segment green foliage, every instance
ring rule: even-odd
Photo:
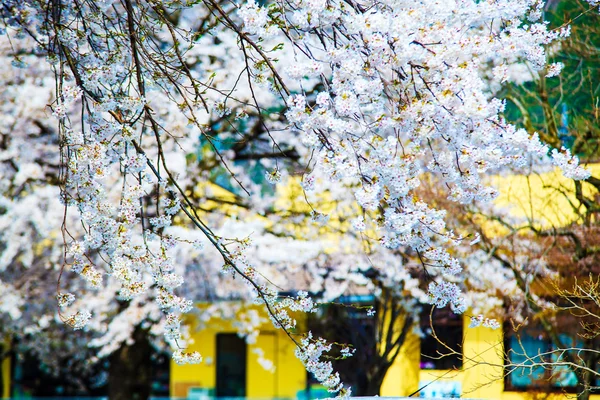
[[[564,66],[561,75],[554,77],[536,76],[535,80],[519,85],[508,85],[500,95],[508,100],[505,115],[507,119],[520,125],[531,131],[538,131],[544,141],[555,147],[567,147],[584,159],[591,160],[597,159],[600,147],[600,16],[598,6],[592,8],[583,0],[548,0],[545,9],[545,17],[551,29],[559,29],[567,24],[571,25],[571,36],[549,47],[549,63],[561,62]]]

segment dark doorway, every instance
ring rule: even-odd
[[[246,342],[235,334],[217,334],[217,355],[216,366],[217,370],[216,383],[216,397],[246,397],[246,361],[247,347]]]
[[[421,340],[421,352],[420,369],[442,370],[461,369],[463,362],[462,358],[463,336],[463,316],[455,313],[448,308],[435,308],[431,314],[432,306],[424,306],[424,310],[421,314],[421,328],[425,335]],[[450,354],[449,348],[455,352]],[[432,335],[433,330],[437,338]]]

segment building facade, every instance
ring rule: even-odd
[[[547,350],[549,343],[538,330],[531,328],[520,331],[518,338],[512,335],[510,328],[493,330],[485,327],[469,328],[469,317],[458,316],[434,327],[438,341],[429,336],[422,338],[413,333],[409,336],[386,376],[381,389],[381,396],[401,397],[408,396],[418,397],[520,400],[539,398],[571,398],[575,396],[575,377],[568,371],[521,368],[508,373],[505,354],[511,354],[510,349],[523,346],[532,354]],[[255,344],[247,344],[236,335],[236,331],[229,323],[223,322],[220,327],[213,327],[192,333],[193,343],[189,349],[201,351],[205,361],[197,365],[178,365],[172,362],[170,393],[174,398],[204,399],[215,397],[245,397],[249,399],[298,399],[325,398],[330,395],[319,385],[314,384],[294,354],[294,344],[282,331],[276,330],[268,323],[263,325]],[[592,395],[591,399],[600,400],[600,395]],[[452,355],[445,345],[456,352]],[[422,321],[424,328],[430,321]],[[352,363],[352,357],[344,362]],[[513,358],[514,363],[523,361]]]

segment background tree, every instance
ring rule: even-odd
[[[554,345],[555,364],[564,362],[576,375],[578,397],[586,399],[596,385],[598,356],[596,350],[600,344],[592,328],[597,318],[597,291],[594,278],[598,273],[598,223],[600,179],[594,172],[584,183],[577,181],[562,183],[544,182],[556,195],[568,198],[572,222],[562,226],[540,227],[538,222],[531,220],[522,225],[512,225],[511,229],[516,240],[532,243],[511,246],[534,250],[553,274],[540,280],[535,267],[519,266],[514,257],[501,254],[502,250],[495,251],[495,257],[512,270],[521,289],[525,294],[527,308],[541,326]],[[543,140],[555,147],[565,146],[588,162],[596,162],[598,153],[600,80],[598,65],[600,33],[596,28],[600,23],[600,16],[597,5],[574,1],[547,2],[546,14],[552,28],[570,24],[572,34],[560,45],[550,50],[551,60],[564,65],[559,79],[549,79],[543,75],[534,75],[531,81],[519,86],[509,85],[507,89],[509,104],[507,115],[530,129],[538,131]],[[536,298],[536,290],[531,287],[541,280],[548,285],[551,299]],[[566,339],[561,335],[572,326],[571,339]],[[516,234],[524,228],[530,232],[524,236]],[[564,351],[575,347],[577,351]]]

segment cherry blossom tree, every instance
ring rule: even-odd
[[[598,177],[593,173],[584,181],[557,179],[556,175],[544,175],[532,165],[524,186],[530,188],[519,193],[523,217],[517,217],[506,209],[465,207],[454,214],[463,216],[462,224],[480,227],[481,236],[482,263],[498,287],[486,286],[486,279],[472,280],[477,286],[491,288],[491,294],[500,293],[507,308],[506,320],[511,321],[507,331],[519,344],[505,355],[508,361],[503,370],[505,374],[527,374],[544,391],[560,383],[572,382],[578,398],[587,399],[597,386],[598,342],[598,284],[597,280],[598,242]],[[554,24],[559,26],[572,20],[571,36],[552,51],[552,58],[565,64],[559,81],[555,82],[541,74],[534,74],[525,70],[525,83],[513,84],[504,89],[514,106],[509,109],[508,115],[530,129],[537,129],[546,142],[572,147],[587,162],[596,162],[597,133],[594,97],[587,94],[596,91],[599,84],[596,64],[589,61],[598,55],[590,44],[598,41],[598,32],[588,27],[597,26],[599,18],[597,4],[569,1],[557,5],[550,2],[546,12],[550,14]],[[538,332],[546,337],[551,348],[534,351],[521,340],[522,328],[528,327],[539,327]],[[547,198],[544,202],[534,200],[540,197],[535,188],[542,188]]]
[[[506,270],[515,287],[510,302],[515,326],[537,324],[552,343],[552,350],[539,355],[532,354],[523,347],[514,351],[525,361],[514,365],[506,371],[519,371],[536,366],[555,376],[557,371],[567,371],[576,383],[577,398],[587,399],[597,384],[598,342],[597,328],[598,308],[597,262],[598,258],[598,194],[600,183],[596,172],[589,175],[584,181],[570,180],[549,180],[537,175],[534,167],[527,181],[541,183],[548,195],[565,204],[565,210],[537,210],[532,203],[535,193],[528,194],[530,211],[526,212],[527,218],[521,219],[502,212],[486,210],[480,213],[487,219],[500,222],[505,234],[496,238],[487,237],[481,242],[486,252]],[[527,70],[525,82],[518,85],[509,85],[504,91],[512,102],[508,115],[527,128],[539,131],[543,140],[552,145],[569,147],[587,162],[597,162],[597,96],[593,95],[600,87],[597,65],[593,61],[598,55],[596,44],[600,37],[596,27],[600,21],[597,2],[568,1],[559,3],[549,1],[545,11],[553,28],[570,23],[571,36],[562,42],[550,48],[551,57],[563,67],[559,81]],[[569,215],[566,221],[563,215],[552,215],[553,212]],[[526,206],[528,201],[521,199]]]
[[[590,175],[566,149],[547,148],[536,133],[515,127],[503,118],[504,103],[489,90],[488,74],[502,80],[511,65],[526,63],[532,70],[552,75],[559,66],[546,66],[545,46],[568,34],[567,28],[549,31],[541,19],[543,2],[532,0],[384,1],[290,0],[265,4],[218,1],[90,0],[6,1],[0,6],[8,52],[14,68],[33,68],[45,59],[52,70],[54,90],[47,102],[46,114],[37,125],[42,139],[17,145],[6,132],[2,136],[7,152],[2,167],[11,173],[2,181],[9,201],[25,204],[17,185],[33,179],[37,189],[55,193],[62,203],[60,275],[57,288],[61,319],[75,329],[83,329],[103,308],[88,298],[114,298],[145,308],[140,320],[161,310],[165,313],[162,328],[178,362],[200,362],[201,354],[186,352],[180,327],[180,315],[192,309],[192,301],[184,297],[185,268],[211,255],[206,267],[205,289],[214,290],[208,282],[230,278],[233,292],[264,305],[274,325],[289,333],[301,361],[330,391],[348,394],[329,361],[320,358],[332,345],[307,333],[301,340],[290,334],[297,323],[288,311],[314,312],[315,304],[305,293],[280,299],[276,279],[292,282],[297,276],[286,270],[289,265],[310,265],[310,258],[326,251],[337,240],[309,236],[300,242],[281,234],[285,220],[278,215],[272,184],[299,181],[310,213],[296,213],[294,223],[327,225],[329,219],[357,209],[351,229],[342,230],[347,244],[361,251],[356,242],[378,247],[356,266],[352,253],[334,252],[337,279],[322,280],[309,268],[308,281],[328,282],[327,294],[341,293],[351,284],[346,269],[368,270],[375,259],[377,277],[389,286],[414,284],[406,263],[395,262],[400,253],[409,253],[426,274],[426,301],[462,313],[467,306],[460,287],[462,265],[454,254],[473,239],[446,227],[447,211],[419,193],[419,187],[430,179],[448,190],[447,197],[456,204],[486,203],[497,194],[482,178],[507,168],[557,164],[570,179],[587,179]],[[7,236],[3,257],[12,260],[27,243]],[[338,208],[313,207],[311,197],[333,200]],[[211,183],[230,189],[234,197],[215,195]],[[80,274],[84,289],[64,278],[68,274]],[[290,252],[263,253],[285,243]],[[36,145],[52,149],[48,157],[40,157]]]
[[[598,355],[598,337],[597,332],[598,314],[597,250],[598,230],[597,224],[574,223],[560,226],[542,225],[540,218],[518,217],[504,210],[475,210],[468,208],[456,209],[464,216],[461,223],[480,228],[479,251],[473,252],[466,262],[472,265],[466,283],[472,297],[477,298],[477,293],[488,297],[487,303],[480,299],[480,304],[494,304],[488,299],[495,298],[497,309],[505,323],[505,334],[517,341],[517,346],[506,350],[507,363],[498,366],[501,373],[498,379],[509,378],[511,374],[529,376],[531,380],[539,379],[537,385],[540,390],[548,390],[560,383],[561,376],[568,382],[574,380],[577,397],[585,400],[596,387]],[[552,349],[533,350],[531,344],[524,344],[524,328],[536,330],[547,339]],[[547,181],[546,192],[560,191],[559,197],[568,195],[574,205],[583,206],[575,197],[573,191],[561,192],[565,188]],[[535,175],[528,178],[535,180]]]

